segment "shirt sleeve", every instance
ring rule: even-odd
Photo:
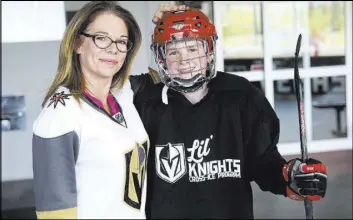
[[[141,92],[147,87],[149,87],[157,84],[161,82],[158,72],[150,68],[148,73],[143,73],[139,75],[130,75],[129,77],[129,81],[131,85],[131,88],[134,94],[136,95],[136,94]]]
[[[73,113],[70,109],[69,103],[66,105],[59,105],[55,108],[51,106],[46,108],[46,105],[36,120],[33,127],[32,150],[33,168],[35,207],[38,219],[53,219],[57,218],[64,219],[77,219],[77,194],[75,168],[75,164],[78,156],[79,140],[74,124]]]
[[[266,98],[263,93],[259,92],[259,99],[255,102],[261,104],[255,107],[254,115],[251,126],[251,131],[248,144],[248,157],[249,163],[247,163],[250,180],[256,182],[263,191],[269,191],[276,194],[286,195],[286,183],[282,173],[282,169],[286,161],[280,154],[277,147],[280,131],[279,120],[274,110]]]

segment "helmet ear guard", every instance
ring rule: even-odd
[[[154,34],[152,36],[152,43],[150,47],[151,50],[158,68],[161,80],[165,85],[179,92],[190,92],[195,91],[201,87],[215,76],[215,51],[216,41],[218,38],[214,25],[210,22],[209,18],[200,11],[196,9],[188,9],[179,11],[167,12],[165,13],[160,22],[158,22],[154,30]],[[183,41],[189,41],[194,39],[197,40],[201,40],[207,56],[207,61],[206,74],[197,74],[189,79],[182,79],[179,77],[171,77],[172,74],[167,70],[166,55],[166,49],[167,43],[173,43]]]

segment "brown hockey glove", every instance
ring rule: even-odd
[[[296,159],[291,160],[283,166],[283,175],[288,184],[287,187],[287,197],[292,199],[301,201],[305,197],[311,200],[319,200],[325,196],[327,185],[327,177],[326,168],[320,161],[310,158],[304,164],[301,159],[296,158]]]

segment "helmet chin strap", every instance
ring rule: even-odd
[[[165,85],[164,86],[162,90],[162,102],[166,105],[168,105],[168,98],[167,93],[168,89],[171,89],[178,92],[187,94],[190,93],[195,92],[201,89],[209,80],[205,79],[207,80],[200,81],[194,84],[190,87],[186,87],[180,86],[176,87],[172,87]]]
[[[193,77],[189,79],[182,79],[179,77],[174,78],[168,83],[167,84],[170,88],[176,91],[186,93],[194,92],[200,89],[205,83],[209,81],[209,79],[203,75],[202,74],[198,74]]]
[[[198,74],[189,79],[183,79],[179,77],[177,77],[173,78],[173,80],[171,84],[173,84],[173,86],[179,86],[187,88],[192,87],[195,83],[199,81],[203,81],[205,78],[202,74]]]

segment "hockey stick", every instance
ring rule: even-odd
[[[305,125],[304,110],[303,95],[303,91],[302,84],[300,80],[298,62],[299,51],[300,51],[302,35],[300,34],[297,41],[296,49],[295,53],[294,74],[294,81],[296,96],[298,109],[299,119],[300,140],[302,161],[305,163],[308,158],[307,147],[306,130],[305,132],[306,127]],[[312,201],[311,201],[306,198],[304,198],[304,202],[306,217],[306,219],[313,219],[313,208]]]

